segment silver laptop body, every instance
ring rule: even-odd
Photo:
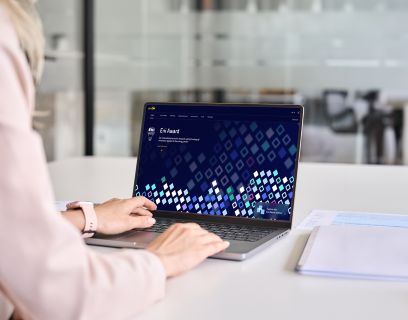
[[[86,239],[87,244],[113,247],[130,248],[144,248],[170,225],[177,222],[194,222],[228,240],[231,244],[226,250],[217,254],[211,258],[234,260],[244,260],[288,234],[291,230],[303,118],[303,107],[298,105],[171,103],[145,103],[140,139],[140,145],[132,196],[143,195],[155,202],[159,208],[153,213],[157,221],[152,228],[141,230],[132,230],[121,234],[110,236],[96,234],[93,238]]]

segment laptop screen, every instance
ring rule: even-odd
[[[208,215],[229,216],[287,221],[291,221],[302,118],[302,106],[288,106],[201,104],[178,104],[148,103],[145,107],[137,169],[133,195],[138,196],[143,195],[156,203],[159,210],[187,212]]]

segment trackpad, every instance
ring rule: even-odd
[[[138,231],[137,232],[127,235],[125,235],[117,239],[118,240],[129,242],[134,242],[138,244],[148,244],[154,240],[154,239],[160,235],[159,233],[152,232]]]

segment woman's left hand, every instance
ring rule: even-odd
[[[98,219],[97,232],[104,234],[115,234],[120,233],[137,228],[147,228],[152,226],[157,221],[152,217],[152,213],[148,210],[155,210],[157,207],[155,203],[144,197],[134,197],[136,198],[120,199],[115,198],[95,206],[95,211]]]
[[[103,234],[116,234],[137,228],[147,228],[152,226],[156,221],[152,216],[150,210],[154,210],[157,208],[156,204],[144,197],[133,197],[135,198],[123,199],[117,199],[115,198],[98,205],[95,205],[95,210],[97,217],[97,232]],[[70,210],[62,213],[68,220],[72,223],[81,231],[83,230],[85,223],[84,214],[78,210]]]

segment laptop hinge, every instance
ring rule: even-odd
[[[211,222],[220,223],[236,224],[266,227],[277,228],[286,228],[290,229],[290,222],[261,219],[257,219],[241,217],[222,216],[206,215],[189,213],[166,211],[159,210],[153,212],[154,216],[159,217],[186,220]]]

